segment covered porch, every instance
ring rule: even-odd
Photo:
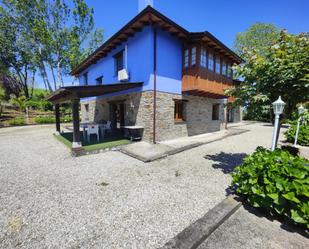
[[[95,144],[105,143],[107,141],[111,142],[123,139],[118,132],[114,132],[107,136],[105,141],[98,140],[92,144],[87,140],[85,138],[82,129],[81,131],[80,112],[80,100],[84,98],[88,98],[107,95],[108,94],[116,93],[135,88],[137,90],[142,86],[143,82],[138,82],[134,83],[121,83],[101,85],[72,86],[64,87],[60,88],[49,96],[47,100],[53,103],[54,105],[56,125],[56,135],[63,135],[62,137],[65,143],[70,144],[72,149],[80,148]],[[72,107],[72,114],[73,124],[72,131],[64,134],[61,134],[60,123],[60,104],[70,102]]]

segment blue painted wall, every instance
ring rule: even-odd
[[[107,56],[91,66],[81,74],[79,79],[80,85],[84,85],[82,74],[86,72],[88,73],[88,85],[96,85],[96,78],[104,75],[103,84],[114,84],[119,82],[116,73],[115,75],[114,55],[125,48],[127,44],[127,67],[130,77],[129,82],[144,82],[143,88],[133,89],[108,95],[109,97],[130,92],[153,90],[153,70],[154,56],[153,52],[154,46],[154,37],[153,28],[149,26],[145,26],[141,32],[136,33],[134,37],[130,38],[127,42],[122,44],[107,55]],[[181,94],[182,74],[182,45],[181,41],[162,30],[157,30],[157,90],[167,92]]]
[[[180,40],[173,36],[169,33],[158,29],[157,34],[157,90],[165,92],[181,94],[182,82],[182,44]]]

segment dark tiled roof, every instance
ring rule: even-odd
[[[185,29],[174,22],[170,19],[151,7],[149,6],[141,12],[130,21],[122,28],[104,43],[82,62],[78,66],[72,70],[71,75],[77,75],[100,59],[105,57],[106,55],[123,42],[127,41],[129,38],[134,36],[136,32],[141,31],[144,26],[149,25],[159,27],[175,36],[184,41],[188,42],[193,41],[197,39],[203,40],[209,42],[209,44],[222,53],[231,58],[234,62],[239,63],[243,60],[231,50],[227,47],[211,34],[208,32],[190,32]]]

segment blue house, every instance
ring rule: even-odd
[[[79,79],[79,87],[65,87],[58,90],[49,99],[56,104],[68,100],[73,100],[73,114],[78,120],[78,104],[80,100],[82,122],[104,122],[111,121],[113,130],[121,130],[126,126],[138,126],[143,127],[143,140],[153,142],[217,131],[224,128],[226,122],[236,122],[241,121],[241,113],[240,108],[226,109],[225,104],[233,99],[225,94],[225,90],[237,82],[233,81],[232,65],[241,63],[242,59],[211,34],[207,32],[189,32],[153,8],[148,6],[108,40],[70,73]],[[75,133],[80,132],[76,126]]]

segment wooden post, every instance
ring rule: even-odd
[[[60,134],[60,111],[59,104],[55,104],[55,114],[56,130],[57,134]]]
[[[73,125],[73,139],[72,148],[77,148],[81,147],[80,132],[80,127],[79,104],[79,99],[76,99],[72,100],[72,107]]]

